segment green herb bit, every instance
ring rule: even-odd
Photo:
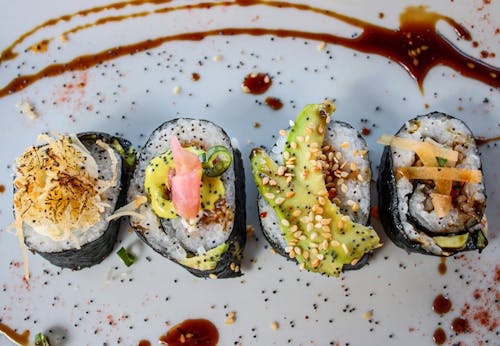
[[[222,175],[230,166],[232,162],[232,156],[230,151],[225,147],[221,145],[210,147],[204,155],[200,155],[200,159],[202,160],[203,173],[209,177],[216,177]]]
[[[440,167],[445,167],[446,164],[448,160],[445,158],[440,157],[436,157],[437,162]]]
[[[47,337],[43,334],[41,333],[39,333],[35,335],[34,344],[36,346],[50,346],[50,343]]]
[[[136,259],[134,255],[128,251],[123,247],[117,252],[117,254],[127,267],[129,267],[134,263]]]

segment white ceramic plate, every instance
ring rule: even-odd
[[[437,109],[464,119],[476,135],[491,137],[500,134],[500,93],[486,84],[465,78],[446,67],[433,68],[424,82],[425,96],[404,69],[382,56],[369,55],[331,44],[318,51],[319,42],[285,38],[239,36],[231,37],[211,37],[198,42],[173,42],[85,70],[42,80],[13,95],[0,98],[2,125],[0,152],[0,183],[7,189],[0,196],[0,321],[20,331],[44,332],[55,345],[135,345],[143,338],[153,343],[173,325],[189,318],[208,318],[218,327],[221,345],[403,345],[433,344],[432,334],[439,325],[446,331],[448,344],[499,344],[498,307],[500,198],[498,188],[499,152],[495,142],[481,147],[488,197],[489,245],[482,254],[469,253],[447,260],[448,272],[442,277],[438,272],[439,258],[407,253],[392,244],[374,219],[375,226],[385,244],[362,270],[347,273],[336,279],[299,271],[298,267],[277,255],[273,255],[258,226],[255,189],[246,157],[253,146],[273,144],[272,135],[288,125],[303,105],[333,98],[338,106],[335,117],[359,128],[371,127],[371,134],[366,137],[371,149],[372,167],[376,175],[382,147],[374,142],[381,133],[394,133],[406,119]],[[137,254],[138,261],[128,270],[114,253],[100,264],[81,271],[60,270],[36,255],[29,255],[32,278],[28,288],[22,281],[22,259],[17,238],[5,229],[12,220],[12,161],[44,131],[75,132],[94,130],[122,134],[139,147],[160,123],[178,116],[206,118],[220,124],[238,141],[245,159],[248,224],[257,228],[244,250],[243,277],[229,280],[206,280],[197,278],[152,251],[123,225],[116,248],[127,246]],[[68,36],[66,44],[56,39],[63,31],[107,16],[152,10],[182,2],[168,4],[135,6],[77,17],[36,32],[17,47],[19,57],[0,66],[0,83],[2,87],[18,74],[30,74],[51,62],[66,62],[77,56],[164,35],[232,26],[273,27],[351,35],[355,29],[332,19],[301,11],[260,6],[211,8],[154,15],[93,27]],[[470,30],[479,47],[475,48],[468,42],[457,40],[449,25],[440,22],[438,28],[456,45],[476,58],[483,49],[497,54],[484,61],[500,66],[499,21],[500,3],[475,0],[470,2],[428,1],[431,10],[451,16]],[[0,46],[2,50],[25,32],[48,19],[103,4],[99,1],[17,1],[2,2]],[[397,28],[399,15],[410,1],[383,1],[371,2],[351,1],[310,1],[312,5],[329,9],[391,28]],[[247,72],[266,72],[273,77],[273,85],[265,95],[254,96],[241,92],[240,85]],[[441,293],[451,297],[452,311],[440,317],[432,309],[433,298]],[[469,321],[472,332],[456,336],[450,329],[451,320],[463,314]],[[45,54],[22,52],[30,45],[48,37],[57,37]],[[35,121],[20,113],[15,104],[26,101],[34,106],[39,116]],[[277,112],[261,104],[266,95],[280,98],[285,106]],[[225,324],[227,313],[236,312],[236,322],[231,325]],[[473,317],[488,311],[488,321]],[[195,83],[190,78],[194,72],[202,77]],[[270,327],[273,321],[279,324],[278,331]],[[363,315],[370,310],[374,314],[368,319]],[[172,91],[177,85],[181,91],[177,95]],[[1,335],[0,344],[9,344]]]

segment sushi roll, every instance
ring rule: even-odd
[[[128,194],[129,203],[143,199],[135,215],[130,216],[130,222],[139,237],[157,252],[185,268],[194,275],[199,277],[222,278],[236,277],[241,275],[240,265],[246,238],[246,221],[244,179],[244,174],[240,151],[231,146],[231,140],[222,128],[209,121],[180,118],[164,123],[154,131],[140,152],[136,169],[131,182]]]
[[[284,132],[268,154],[261,148],[254,149],[251,154],[253,175],[259,191],[258,202],[260,220],[263,233],[276,252],[297,262],[301,268],[331,276],[338,276],[341,271],[360,268],[367,263],[369,253],[381,245],[375,231],[369,225],[371,171],[366,142],[351,125],[336,121],[330,122],[331,114],[334,110],[334,104],[326,103],[306,106],[291,125],[287,136]]]
[[[97,132],[90,132],[74,135],[60,135],[53,137],[43,133],[39,139],[46,143],[28,148],[15,162],[14,199],[14,209],[15,223],[22,247],[26,245],[28,249],[40,255],[56,266],[78,270],[101,262],[112,250],[116,240],[119,225],[117,221],[109,221],[112,215],[125,201],[126,194],[127,174],[134,169],[134,151],[130,143],[124,139]],[[25,266],[28,258],[25,253]]]
[[[487,244],[486,194],[483,179],[480,156],[473,135],[465,123],[458,119],[442,113],[436,112],[414,118],[405,123],[395,136],[384,135],[377,141],[385,146],[381,162],[378,182],[379,198],[379,214],[386,233],[394,243],[405,250],[439,256],[450,256],[462,251],[471,250],[482,250]]]

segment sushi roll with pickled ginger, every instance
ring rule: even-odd
[[[240,152],[232,147],[230,138],[223,129],[209,121],[181,118],[164,123],[154,131],[140,152],[137,166],[130,185],[128,196],[129,203],[143,199],[144,201],[130,218],[131,225],[145,242],[157,252],[185,268],[194,275],[201,277],[220,278],[241,276],[240,264],[246,239],[244,176]]]

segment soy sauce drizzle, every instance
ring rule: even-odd
[[[163,345],[176,346],[183,346],[200,345],[213,346],[217,345],[219,338],[219,334],[217,329],[213,323],[205,319],[188,319],[173,327],[164,335],[159,338],[159,343]]]
[[[400,27],[395,30],[382,27],[348,16],[327,10],[298,3],[241,0],[233,2],[202,3],[159,9],[153,12],[143,12],[122,16],[102,18],[90,26],[101,25],[109,21],[120,21],[136,16],[144,16],[154,13],[170,12],[185,9],[209,9],[215,6],[253,6],[257,5],[280,8],[289,8],[321,14],[360,28],[364,31],[356,38],[348,38],[326,33],[307,32],[295,30],[256,28],[224,28],[205,31],[183,33],[139,42],[125,46],[113,47],[98,53],[76,57],[69,62],[49,65],[33,75],[18,76],[0,90],[0,97],[17,92],[43,78],[60,75],[69,71],[88,69],[100,63],[138,52],[152,49],[170,41],[199,41],[210,36],[225,36],[246,35],[257,36],[272,35],[280,38],[295,37],[339,45],[362,52],[382,55],[398,63],[405,68],[416,81],[422,93],[423,83],[427,74],[434,66],[441,65],[449,66],[464,76],[479,80],[496,88],[500,87],[500,68],[485,63],[465,54],[437,32],[436,25],[438,21],[443,20],[453,27],[460,38],[470,41],[472,38],[466,29],[451,18],[428,10],[423,6],[409,6],[400,16]],[[135,6],[147,3],[160,4],[170,2],[166,0],[144,0],[133,2],[123,2],[89,9],[52,19],[34,28],[20,37],[2,53],[2,60],[6,61],[18,55],[12,49],[27,37],[44,27],[63,21],[68,21],[76,15],[86,15],[110,9],[118,9],[131,5]]]
[[[16,344],[26,346],[30,344],[30,340],[29,338],[30,334],[30,330],[26,330],[21,334],[17,333],[17,332],[6,325],[2,323],[0,323],[0,335],[3,334],[10,340]]]

